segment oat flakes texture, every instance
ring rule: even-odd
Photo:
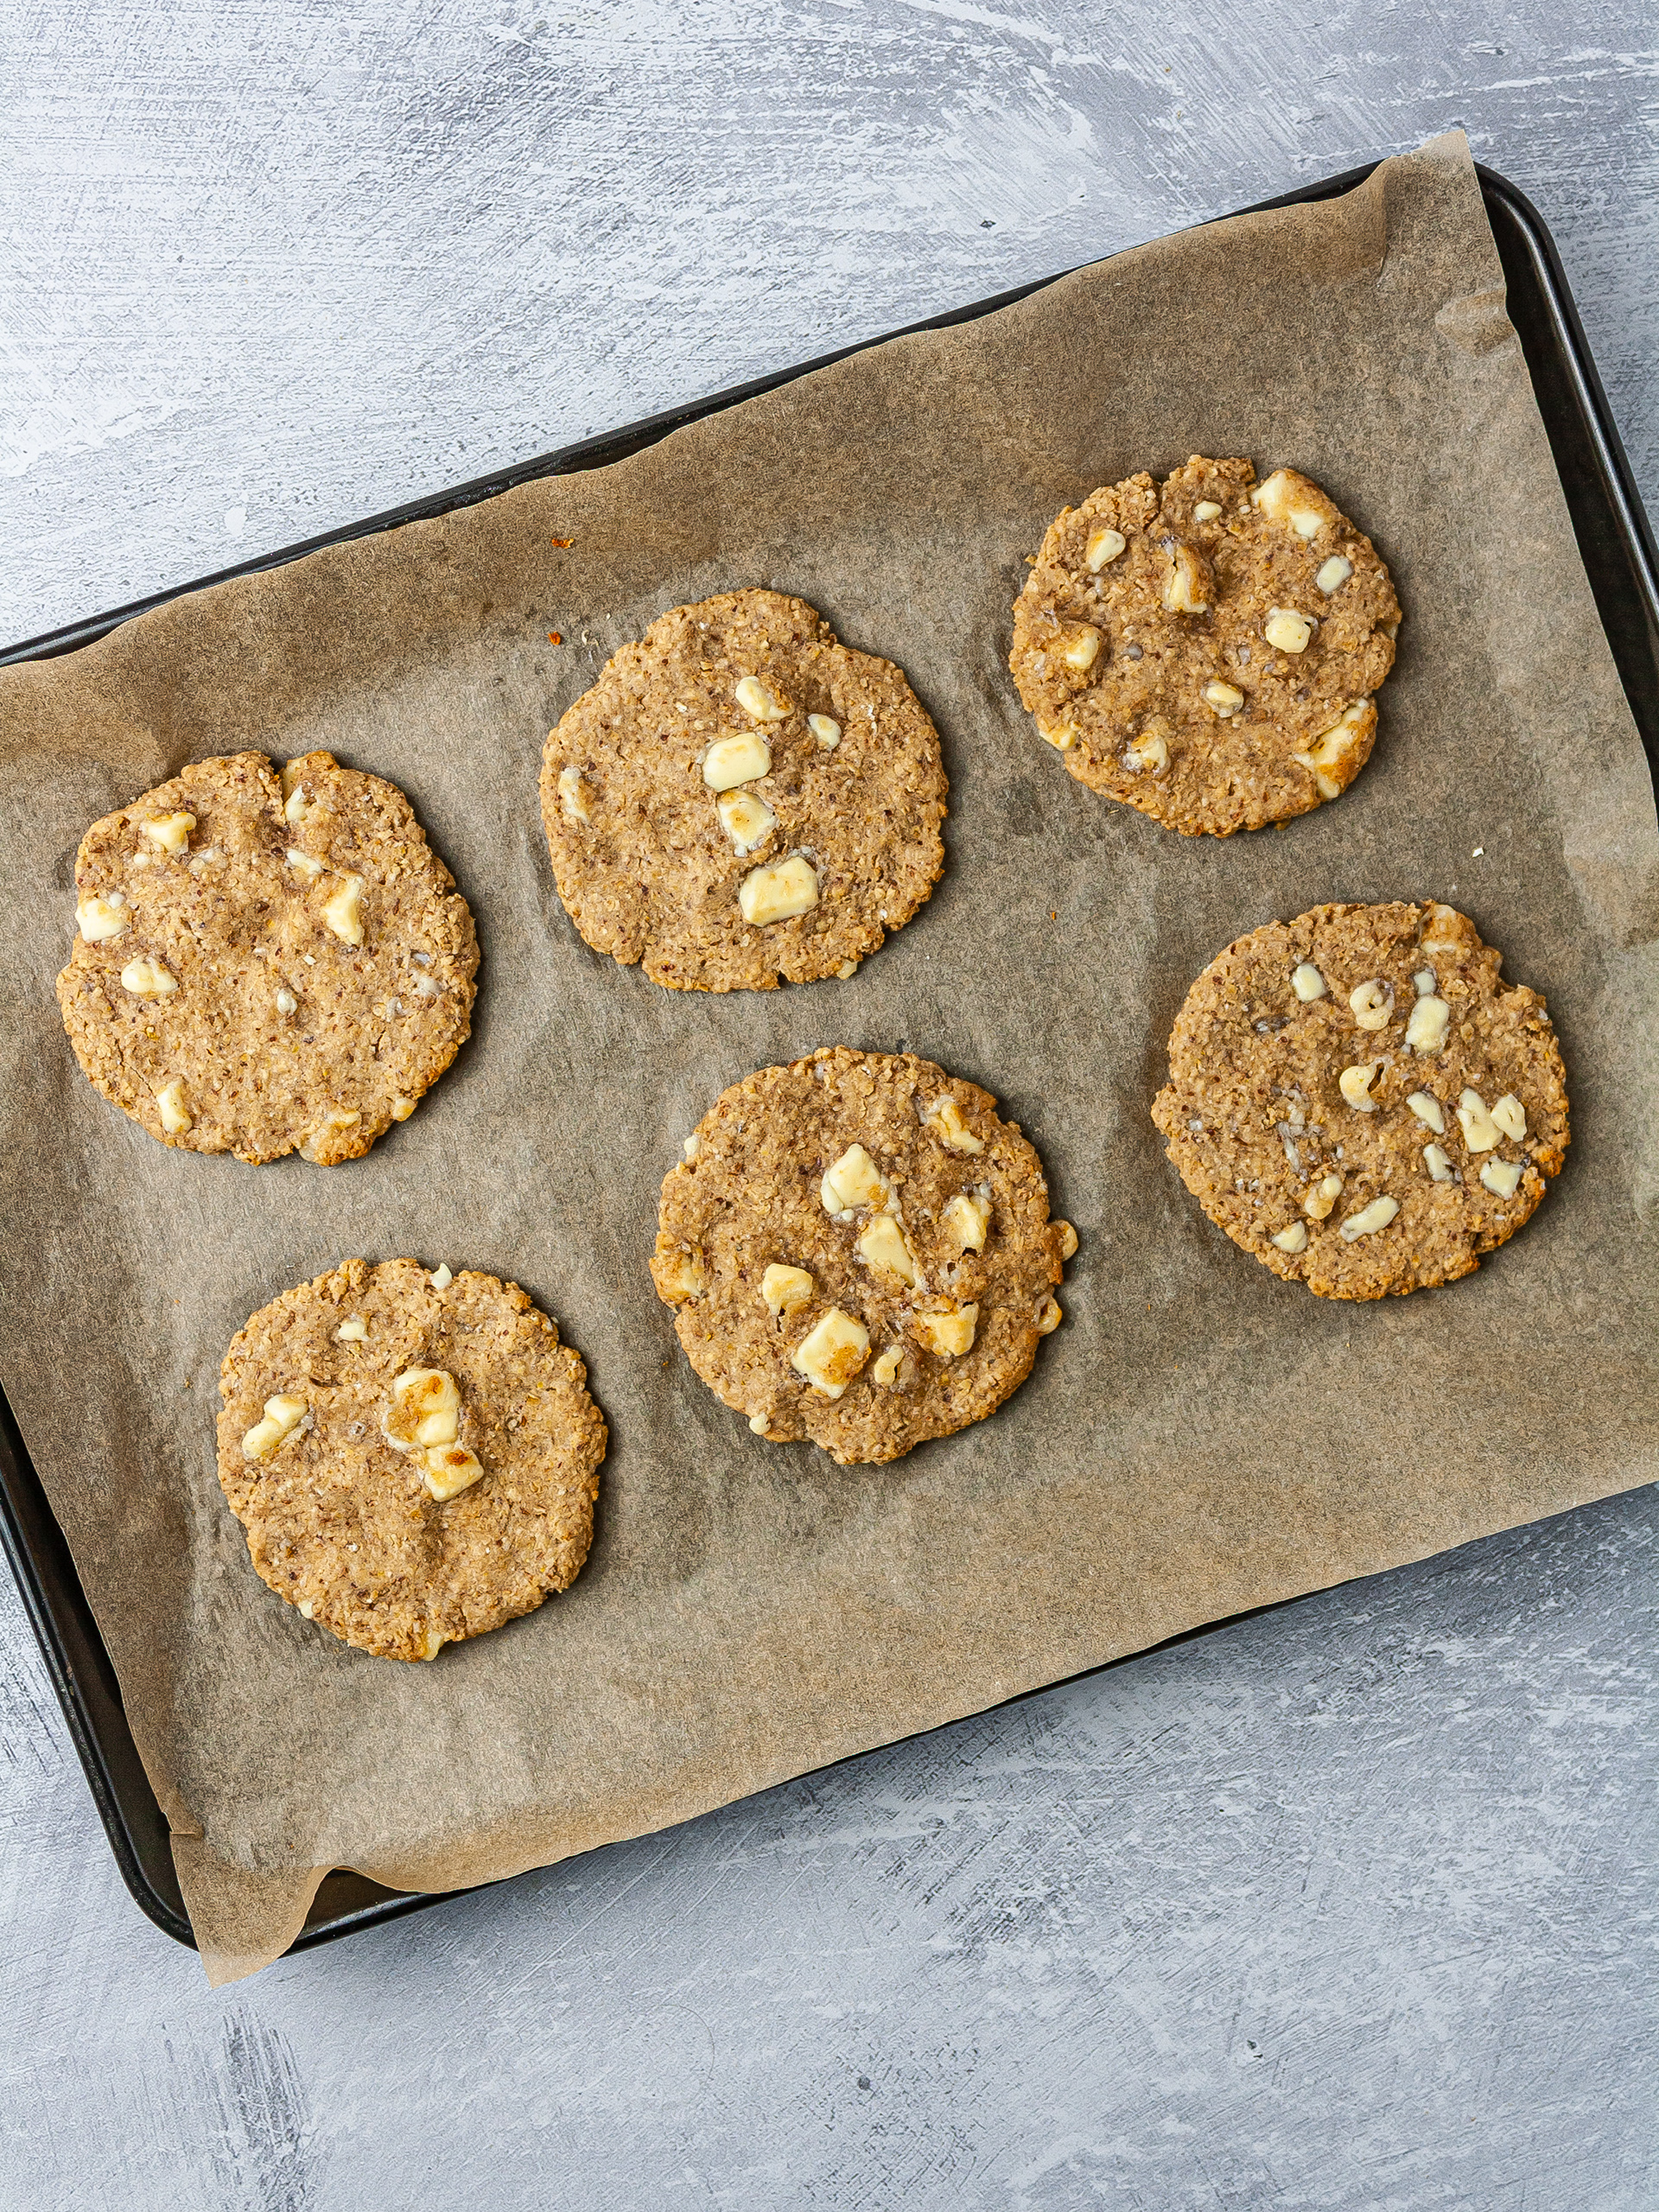
[[[1236,1610],[1393,1564],[1644,1479],[1653,1472],[1656,837],[1651,788],[1576,556],[1461,140],[1391,163],[1351,198],[1217,226],[1108,261],[989,319],[856,358],[637,456],[180,602],[87,652],[0,679],[0,744],[17,763],[1,853],[16,919],[3,1134],[8,1312],[25,1318],[4,1380],[105,1627],[215,1974],[245,1972],[289,1939],[324,1866],[442,1887],[493,1876],[664,1823]],[[88,823],[208,755],[323,750],[404,790],[476,918],[483,979],[470,1042],[411,1119],[327,1175],[295,1159],[261,1170],[159,1144],[91,1090],[64,1041],[51,990],[71,930],[73,852]],[[691,1371],[649,1277],[660,1185],[708,1105],[731,1084],[829,1046],[924,1058],[984,1091],[1037,1140],[1054,1208],[1078,1229],[1061,1325],[996,1416],[873,1469],[752,1436]],[[1245,1259],[1180,1187],[1147,1115],[1182,997],[1221,945],[1318,904],[1450,903],[1548,1005],[1573,1084],[1573,1144],[1545,1209],[1490,1267],[1431,1294],[1361,1306],[1312,1298]],[[669,992],[586,946],[558,902],[537,801],[545,734],[658,615],[743,584],[803,600],[851,647],[894,658],[938,729],[953,799],[947,868],[926,905],[854,978],[759,993]],[[219,1357],[250,1313],[349,1258],[406,1256],[518,1281],[582,1357],[611,1433],[589,1560],[556,1601],[414,1668],[332,1647],[259,1585],[216,1478],[211,1414]],[[1165,476],[1194,452],[1294,459],[1383,550],[1408,615],[1387,689],[1387,737],[1343,799],[1257,836],[1188,840],[1057,773],[1009,680],[1010,605],[1054,515],[1141,467]]]

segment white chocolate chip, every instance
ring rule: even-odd
[[[838,1307],[831,1307],[791,1354],[791,1366],[816,1389],[831,1399],[838,1399],[861,1370],[868,1356],[870,1339],[862,1322]]]
[[[722,791],[767,775],[772,768],[772,756],[769,746],[759,733],[751,731],[734,734],[720,739],[710,746],[702,761],[702,780],[713,791]]]
[[[1497,1101],[1491,1110],[1491,1117],[1497,1128],[1506,1135],[1517,1141],[1525,1137],[1527,1128],[1525,1111],[1522,1103],[1514,1093],[1506,1093]]]
[[[1327,1219],[1344,1186],[1342,1176],[1333,1173],[1326,1175],[1304,1199],[1303,1211],[1309,1217],[1318,1221]]]
[[[1132,773],[1140,773],[1149,770],[1157,774],[1166,768],[1169,756],[1166,740],[1160,732],[1142,733],[1139,739],[1125,749],[1122,757],[1124,766]]]
[[[300,1148],[301,1157],[315,1163],[319,1160],[321,1149],[337,1134],[350,1130],[360,1122],[360,1114],[358,1110],[332,1109],[319,1124],[308,1134]]]
[[[1063,1261],[1068,1261],[1074,1256],[1078,1248],[1078,1238],[1077,1230],[1070,1222],[1061,1219],[1053,1224],[1061,1232],[1060,1253]]]
[[[1063,1310],[1058,1299],[1050,1293],[1039,1305],[1034,1314],[1034,1326],[1039,1336],[1046,1336],[1058,1328],[1064,1317]]]
[[[982,1250],[986,1242],[992,1209],[989,1198],[982,1192],[958,1192],[950,1198],[943,1210],[940,1226],[956,1251]]]
[[[1308,1240],[1307,1229],[1302,1221],[1294,1221],[1284,1229],[1274,1235],[1270,1240],[1276,1248],[1287,1254],[1298,1254],[1306,1249]]]
[[[1321,566],[1316,574],[1316,583],[1320,591],[1327,596],[1337,591],[1352,575],[1352,564],[1342,555],[1332,555]]]
[[[435,1660],[446,1639],[444,1634],[435,1624],[429,1624],[425,1630],[420,1656],[423,1661]]]
[[[1071,629],[1058,649],[1058,658],[1071,669],[1081,674],[1092,667],[1098,655],[1102,640],[1100,632],[1090,625],[1078,624]]]
[[[769,1427],[768,1417],[762,1412],[749,1418],[747,1426],[751,1433],[759,1435],[765,1435]]]
[[[315,1618],[313,1600],[304,1599],[298,1602],[296,1608],[302,1618],[309,1622]]]
[[[1219,517],[1223,511],[1220,502],[1206,499],[1197,503],[1194,509],[1195,519],[1200,522],[1211,521]]]
[[[817,713],[807,715],[807,727],[820,749],[830,751],[835,749],[841,741],[842,725],[830,715]]]
[[[562,767],[557,781],[557,789],[562,811],[567,822],[584,825],[592,823],[591,793],[579,767],[572,763]]]
[[[1381,979],[1372,979],[1357,986],[1349,995],[1349,1003],[1358,1027],[1369,1031],[1376,1031],[1386,1027],[1392,1015],[1394,1001],[1392,987]]]
[[[1178,542],[1171,553],[1172,568],[1163,587],[1162,601],[1167,611],[1198,614],[1207,611],[1210,604],[1205,565],[1193,549]]]
[[[314,809],[303,787],[296,784],[289,787],[289,779],[293,769],[291,765],[284,770],[283,781],[287,794],[283,809],[284,818],[291,827],[302,826]]]
[[[184,1085],[181,1078],[175,1077],[154,1093],[160,1113],[163,1130],[170,1135],[187,1133],[194,1126],[194,1117],[184,1103]]]
[[[1218,679],[1206,684],[1202,696],[1223,719],[1235,715],[1244,704],[1244,694],[1236,686]]]
[[[1344,1241],[1351,1242],[1384,1229],[1398,1214],[1399,1204],[1392,1196],[1383,1195],[1375,1199],[1359,1211],[1351,1216],[1340,1224],[1338,1233]]]
[[[408,1452],[454,1443],[457,1438],[461,1407],[460,1390],[453,1376],[442,1370],[415,1367],[397,1376],[389,1387],[389,1403],[382,1414],[381,1427],[386,1440],[400,1451]]]
[[[1424,1147],[1422,1155],[1431,1179],[1437,1182],[1448,1182],[1455,1179],[1454,1170],[1449,1157],[1439,1144],[1431,1143]]]
[[[430,1280],[433,1289],[441,1293],[451,1286],[454,1276],[447,1263],[441,1263],[431,1274]]]
[[[738,856],[746,856],[764,843],[776,827],[777,818],[772,808],[756,794],[741,790],[724,791],[715,803],[720,823]]]
[[[362,1342],[367,1340],[369,1332],[366,1323],[361,1316],[350,1316],[342,1322],[334,1333],[334,1340],[342,1343]]]
[[[394,1121],[401,1122],[407,1120],[412,1115],[418,1102],[415,1097],[400,1095],[394,1097],[391,1108],[391,1116]]]
[[[1094,531],[1087,541],[1084,555],[1085,564],[1090,570],[1096,573],[1118,558],[1126,549],[1127,540],[1123,534],[1115,528],[1106,526]]]
[[[1312,539],[1324,524],[1327,517],[1311,504],[1307,495],[1316,488],[1295,473],[1283,468],[1274,472],[1251,493],[1252,502],[1273,519],[1287,524],[1304,539]]]
[[[899,1222],[889,1213],[876,1214],[857,1239],[855,1249],[866,1264],[915,1288],[920,1282],[920,1274]]]
[[[975,1338],[978,1310],[976,1301],[942,1311],[912,1314],[910,1325],[924,1347],[942,1357],[957,1357],[971,1349]]]
[[[1344,1098],[1351,1108],[1361,1112],[1376,1111],[1376,1103],[1368,1096],[1370,1087],[1382,1065],[1379,1062],[1352,1065],[1344,1069],[1338,1077],[1338,1088]]]
[[[251,1459],[269,1457],[302,1420],[307,1410],[305,1399],[295,1394],[278,1394],[264,1402],[264,1418],[243,1435],[241,1448],[245,1458]]]
[[[701,1251],[694,1248],[685,1248],[655,1255],[649,1265],[659,1295],[668,1304],[679,1304],[701,1295],[707,1287],[708,1274]]]
[[[118,890],[106,895],[89,894],[77,902],[76,920],[81,938],[88,942],[105,941],[124,932],[130,926],[130,917],[125,911],[125,902],[121,893]]]
[[[1351,704],[1339,721],[1322,734],[1308,752],[1295,752],[1290,756],[1313,772],[1320,797],[1329,801],[1339,796],[1344,787],[1330,772],[1339,766],[1357,741],[1369,702],[1361,701]]]
[[[1320,971],[1311,963],[1302,962],[1292,971],[1291,984],[1296,998],[1305,1003],[1315,1001],[1326,995],[1327,985]]]
[[[294,993],[285,987],[280,987],[275,995],[275,1003],[277,1012],[285,1016],[292,1015],[297,1009],[298,1001]]]
[[[346,879],[340,886],[322,905],[322,918],[328,929],[345,944],[353,947],[361,946],[364,941],[364,931],[360,911],[363,879],[353,874]]]
[[[289,849],[285,855],[287,864],[294,868],[298,874],[307,880],[314,880],[324,873],[323,863],[297,849]]]
[[[1455,964],[1478,946],[1479,941],[1471,924],[1454,909],[1443,904],[1430,902],[1420,949],[1431,958],[1447,957]]]
[[[1305,650],[1312,637],[1313,626],[1310,619],[1296,610],[1274,607],[1270,610],[1263,626],[1263,634],[1267,642],[1277,650],[1291,654],[1300,654]]]
[[[797,855],[779,863],[757,868],[746,876],[739,887],[738,900],[745,921],[755,926],[763,926],[802,914],[817,906],[820,897],[816,873],[806,858]]]
[[[1514,1198],[1523,1171],[1522,1164],[1501,1160],[1491,1160],[1484,1164],[1479,1173],[1479,1180],[1492,1194],[1506,1200]]]
[[[1410,1111],[1438,1135],[1445,1133],[1445,1116],[1440,1103],[1431,1094],[1420,1090],[1411,1093],[1406,1102]]]
[[[1412,979],[1414,991],[1419,997],[1436,995],[1438,989],[1438,979],[1433,968],[1426,967],[1414,972]]]
[[[689,1162],[696,1160],[702,1149],[702,1139],[699,1132],[693,1130],[683,1141],[682,1147],[683,1158]]]
[[[827,1211],[835,1216],[860,1205],[879,1206],[886,1201],[887,1185],[871,1156],[861,1144],[854,1144],[834,1162],[823,1177],[820,1188],[821,1201]]]
[[[871,1370],[872,1381],[885,1387],[891,1387],[898,1378],[904,1356],[902,1345],[893,1344],[880,1355]]]
[[[950,1150],[967,1155],[977,1155],[984,1151],[984,1142],[966,1127],[956,1098],[947,1093],[931,1103],[925,1110],[923,1120],[933,1135]]]
[[[747,676],[740,680],[734,690],[738,704],[757,721],[772,722],[785,720],[791,710],[790,706],[774,695],[766,683],[754,676]]]
[[[196,817],[187,811],[180,811],[168,816],[148,817],[141,825],[143,833],[167,854],[176,855],[187,848],[190,833],[196,825]]]
[[[1494,1149],[1501,1142],[1502,1131],[1486,1109],[1480,1095],[1471,1088],[1461,1092],[1457,1115],[1468,1149],[1474,1154]]]
[[[1044,723],[1039,721],[1039,734],[1056,749],[1063,752],[1071,749],[1077,742],[1076,728],[1069,723]]]
[[[423,1471],[426,1487],[435,1500],[444,1503],[479,1481],[486,1471],[474,1453],[464,1446],[452,1442],[426,1448],[422,1454]],[[436,1656],[435,1645],[428,1656]]]
[[[1405,1037],[1406,1046],[1420,1056],[1437,1055],[1444,1046],[1449,1027],[1451,1008],[1446,1001],[1430,993],[1417,997],[1408,1021]]]
[[[135,996],[150,1000],[164,999],[173,995],[178,987],[176,979],[161,959],[140,956],[127,964],[122,971],[120,979],[124,988]]]
[[[850,957],[838,967],[836,971],[836,977],[840,980],[850,980],[857,971],[860,963],[857,958]]]
[[[810,1300],[814,1294],[814,1280],[808,1269],[772,1262],[764,1271],[760,1287],[763,1300],[773,1315],[779,1315]]]

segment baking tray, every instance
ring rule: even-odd
[[[1478,164],[1478,175],[1507,281],[1509,313],[1520,338],[1595,600],[1650,764],[1659,776],[1659,558],[1549,231],[1525,196],[1500,175]],[[156,1925],[184,1945],[194,1943],[173,1864],[167,1823],[140,1762],[110,1659],[73,1562],[9,1407],[0,1395],[0,1535],[119,1869],[136,1902]],[[54,657],[84,648],[125,621],[193,590],[277,567],[319,549],[463,508],[538,478],[605,466],[641,450],[676,429],[865,348],[853,346],[409,504],[0,651],[0,666]],[[348,1871],[326,1877],[294,1948],[302,1948],[442,1900],[442,1894],[398,1894]],[[998,309],[1058,280],[1052,276],[885,335],[948,327]],[[1375,162],[1257,204],[1250,212],[1330,199],[1351,190],[1371,173]],[[1228,1624],[1218,1621],[1169,1641],[1181,1643]]]

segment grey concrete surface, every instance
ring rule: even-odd
[[[1655,1493],[1648,1491],[1252,1620],[647,1840],[434,1909],[214,1995],[122,1891],[14,1593],[0,1576],[0,2206],[27,2208],[729,2207],[1282,2208],[1649,2212],[1659,2202],[1655,2117]],[[15,639],[646,411],[1463,125],[1552,222],[1646,497],[1659,499],[1659,29],[1640,0],[1238,7],[1022,0],[748,0],[623,7],[306,0],[144,7],[0,1],[0,638]]]

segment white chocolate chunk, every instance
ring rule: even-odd
[[[1056,749],[1063,752],[1071,749],[1077,742],[1076,728],[1069,723],[1043,723],[1039,721],[1039,734]]]
[[[176,979],[161,959],[140,956],[127,964],[121,972],[121,985],[131,995],[146,1000],[161,1000],[172,995],[178,988]]]
[[[707,1287],[708,1273],[700,1250],[687,1248],[655,1255],[649,1264],[659,1295],[666,1303],[679,1304],[701,1295]]]
[[[768,1309],[775,1315],[780,1315],[810,1301],[814,1294],[814,1280],[809,1270],[785,1264],[773,1263],[767,1266],[761,1279],[761,1295]]]
[[[1420,1090],[1411,1093],[1406,1102],[1410,1111],[1438,1135],[1445,1133],[1445,1116],[1440,1103],[1431,1094]]]
[[[301,1157],[314,1162],[318,1161],[320,1149],[334,1134],[349,1130],[361,1121],[358,1110],[333,1109],[308,1135],[300,1147]]]
[[[1054,1224],[1061,1232],[1061,1258],[1067,1262],[1074,1256],[1078,1248],[1078,1236],[1075,1228],[1069,1221],[1058,1220]]]
[[[1333,1173],[1326,1175],[1304,1199],[1303,1210],[1309,1217],[1322,1222],[1328,1217],[1344,1186],[1342,1176]]]
[[[808,729],[821,750],[830,751],[835,749],[841,741],[842,726],[832,717],[823,714],[811,714],[807,716]]]
[[[194,1126],[194,1117],[184,1102],[184,1085],[181,1078],[175,1077],[154,1094],[159,1109],[163,1129],[168,1135],[187,1133]]]
[[[314,880],[324,873],[323,863],[297,849],[289,849],[285,855],[287,864],[294,868],[298,874],[307,880]]]
[[[750,1417],[747,1422],[747,1426],[751,1433],[759,1435],[766,1435],[769,1425],[768,1418],[765,1413],[759,1413]]]
[[[141,825],[143,833],[164,852],[176,855],[187,848],[190,833],[196,825],[196,817],[187,811],[179,811],[170,815],[146,818]]]
[[[919,1284],[920,1274],[899,1222],[890,1214],[882,1213],[874,1217],[856,1241],[855,1249],[861,1260],[879,1272],[887,1274],[913,1288]]]
[[[1092,667],[1098,655],[1102,640],[1100,632],[1090,625],[1078,624],[1071,629],[1058,650],[1058,658],[1076,672],[1085,672]]]
[[[1327,985],[1320,971],[1310,963],[1302,962],[1294,969],[1291,977],[1292,988],[1298,1000],[1305,1003],[1315,1001],[1326,995]]]
[[[1357,741],[1369,702],[1362,701],[1351,704],[1338,722],[1323,734],[1309,751],[1294,753],[1291,757],[1313,772],[1320,796],[1328,801],[1340,796],[1343,786],[1330,771],[1338,767]]]
[[[350,1316],[344,1320],[334,1333],[334,1340],[342,1343],[363,1342],[367,1340],[369,1332],[366,1323],[361,1316]]]
[[[1414,972],[1412,979],[1414,991],[1418,996],[1434,995],[1438,990],[1438,978],[1433,967],[1426,967]]]
[[[430,1280],[433,1288],[440,1293],[445,1290],[454,1282],[454,1275],[447,1263],[441,1263],[431,1274]]]
[[[860,1205],[879,1206],[886,1200],[887,1185],[871,1156],[861,1144],[854,1144],[830,1166],[821,1179],[820,1199],[827,1211],[836,1215]]]
[[[1370,1112],[1376,1110],[1376,1103],[1368,1096],[1370,1087],[1379,1070],[1381,1063],[1370,1063],[1349,1066],[1342,1071],[1338,1078],[1338,1088],[1345,1102],[1357,1111]]]
[[[738,705],[758,721],[774,722],[785,719],[791,710],[789,704],[779,699],[760,677],[747,676],[740,680],[734,690]]]
[[[1252,502],[1274,520],[1283,523],[1306,540],[1316,536],[1327,518],[1310,502],[1309,493],[1317,494],[1313,486],[1294,472],[1282,468],[1274,472],[1251,493]]]
[[[1310,619],[1295,609],[1272,607],[1263,626],[1263,634],[1267,642],[1277,650],[1291,654],[1299,654],[1305,651],[1312,637],[1313,624]]]
[[[1035,1330],[1039,1336],[1046,1336],[1058,1328],[1064,1318],[1064,1312],[1058,1299],[1050,1293],[1038,1306],[1034,1318]]]
[[[1392,988],[1387,982],[1379,979],[1372,979],[1357,986],[1350,995],[1349,1003],[1358,1027],[1370,1032],[1385,1028],[1392,1015],[1394,999]]]
[[[1160,732],[1144,733],[1135,742],[1126,747],[1122,758],[1124,765],[1131,773],[1139,773],[1149,770],[1157,774],[1167,767],[1169,755],[1166,740]]]
[[[1213,500],[1204,500],[1197,503],[1194,509],[1195,520],[1205,522],[1213,520],[1219,517],[1223,511],[1220,503]]]
[[[978,1310],[977,1302],[972,1302],[944,1311],[919,1313],[911,1316],[911,1327],[925,1348],[942,1357],[957,1357],[970,1350],[975,1338]]]
[[[1204,563],[1191,547],[1178,543],[1173,550],[1171,571],[1163,586],[1162,599],[1167,611],[1197,614],[1208,611],[1210,601]]]
[[[425,1631],[421,1656],[425,1661],[431,1661],[437,1656],[446,1639],[442,1631],[434,1624],[429,1624]]]
[[[276,994],[274,1001],[276,1010],[284,1016],[291,1016],[297,1010],[298,1000],[292,991],[284,986],[279,988]]]
[[[125,911],[125,902],[121,893],[118,890],[106,895],[89,894],[77,902],[76,920],[81,938],[88,942],[101,942],[117,937],[130,926],[130,917]]]
[[[314,810],[305,789],[297,784],[290,785],[289,779],[293,772],[292,763],[283,771],[283,780],[286,795],[283,810],[284,817],[290,826],[298,827],[303,823]]]
[[[857,971],[860,963],[856,957],[850,957],[836,969],[836,975],[839,980],[850,980]]]
[[[296,1606],[297,1611],[302,1618],[308,1621],[313,1620],[315,1616],[314,1605],[310,1599],[302,1599]]]
[[[360,947],[365,940],[361,913],[361,896],[364,886],[361,877],[353,875],[345,879],[339,889],[325,900],[321,910],[324,921],[330,931],[345,944],[353,947]]]
[[[1430,903],[1420,949],[1431,958],[1449,958],[1454,965],[1478,946],[1478,939],[1471,924],[1456,910],[1441,903]]]
[[[791,1366],[816,1389],[831,1399],[838,1399],[861,1370],[868,1356],[870,1341],[863,1323],[838,1307],[831,1307],[791,1354]]]
[[[1514,1093],[1506,1093],[1496,1102],[1491,1110],[1491,1120],[1504,1135],[1517,1141],[1525,1137],[1527,1127],[1524,1106]]]
[[[1451,1009],[1447,1002],[1432,993],[1417,997],[1409,1015],[1405,1035],[1406,1046],[1421,1056],[1434,1056],[1442,1050],[1448,1032]]]
[[[1352,563],[1341,555],[1332,555],[1321,566],[1316,574],[1316,583],[1320,591],[1328,596],[1339,588],[1352,574]]]
[[[410,1117],[418,1102],[415,1097],[399,1095],[394,1097],[391,1108],[391,1116],[394,1121],[401,1122]]]
[[[426,1487],[435,1500],[444,1503],[480,1480],[486,1471],[474,1453],[467,1447],[453,1442],[428,1447],[422,1453],[423,1471]],[[427,1656],[436,1656],[435,1647]]]
[[[1105,526],[1092,531],[1086,543],[1084,556],[1085,564],[1090,570],[1096,573],[1118,558],[1126,549],[1127,540],[1123,534],[1115,528]]]
[[[715,791],[722,791],[769,774],[772,765],[771,747],[758,732],[745,732],[721,738],[710,746],[702,762],[702,779]]]
[[[736,790],[724,791],[716,802],[716,812],[721,826],[738,856],[746,856],[765,842],[777,825],[777,817],[766,801],[753,792]]]
[[[1375,1199],[1359,1211],[1351,1216],[1340,1224],[1338,1233],[1344,1241],[1351,1242],[1384,1229],[1399,1212],[1399,1203],[1390,1196],[1383,1195]]]
[[[951,1197],[942,1211],[941,1227],[955,1251],[982,1250],[986,1242],[991,1214],[991,1199],[982,1192],[960,1192]]]
[[[763,926],[806,912],[818,905],[819,893],[817,874],[805,857],[796,855],[779,863],[757,868],[746,876],[739,887],[738,900],[745,921],[755,926]]]
[[[461,1405],[459,1388],[452,1375],[438,1369],[414,1368],[399,1374],[390,1385],[388,1405],[383,1412],[381,1424],[385,1439],[399,1451],[412,1451],[454,1443],[457,1437]]]
[[[562,767],[557,781],[557,789],[562,811],[566,820],[575,824],[591,824],[591,794],[579,767],[571,763]]]
[[[871,1369],[871,1375],[873,1382],[888,1388],[897,1380],[902,1363],[904,1355],[902,1346],[894,1344],[880,1354]]]
[[[1287,1254],[1297,1254],[1305,1249],[1308,1241],[1307,1229],[1302,1221],[1294,1221],[1273,1236],[1270,1241],[1276,1248]]]
[[[956,1098],[946,1093],[927,1107],[922,1118],[932,1135],[950,1150],[967,1155],[977,1155],[984,1151],[984,1142],[966,1127]]]
[[[1434,1181],[1442,1183],[1455,1180],[1455,1173],[1450,1158],[1440,1145],[1432,1142],[1423,1147],[1423,1156],[1429,1176]]]
[[[1468,1149],[1474,1154],[1494,1149],[1500,1143],[1503,1132],[1487,1110],[1480,1095],[1471,1088],[1461,1092],[1457,1115]]]
[[[264,1418],[243,1435],[242,1449],[245,1457],[251,1459],[269,1457],[302,1420],[307,1410],[305,1399],[295,1394],[278,1394],[264,1402]]]
[[[1203,693],[1204,699],[1224,718],[1236,714],[1244,704],[1244,694],[1237,687],[1217,678],[1206,684]]]
[[[696,1160],[701,1153],[702,1141],[699,1132],[694,1130],[683,1140],[682,1147],[683,1158],[689,1162]]]
[[[1506,1200],[1513,1198],[1518,1186],[1523,1170],[1522,1164],[1499,1160],[1492,1160],[1485,1162],[1480,1169],[1479,1179],[1484,1186],[1493,1194]]]

